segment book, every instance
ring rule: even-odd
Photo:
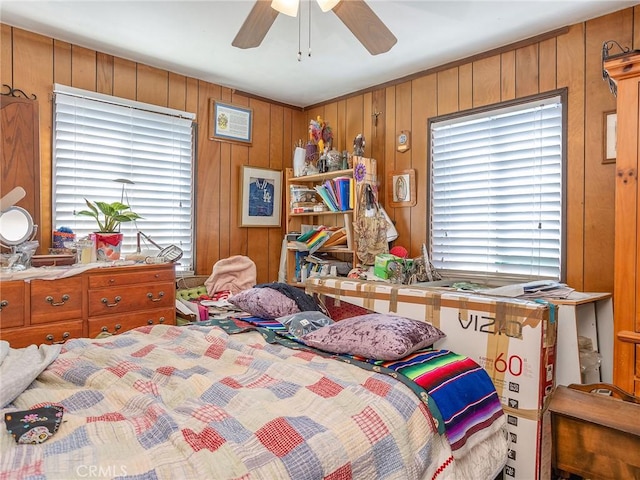
[[[324,243],[324,247],[328,247],[333,246],[342,245],[347,243],[347,234],[345,229],[342,228],[332,233],[328,240]]]
[[[318,185],[314,187],[322,199],[329,209],[331,211],[335,212],[339,211],[337,204],[334,201],[327,189],[325,185]]]
[[[339,202],[337,196],[336,190],[334,184],[332,180],[328,179],[324,183],[325,188],[328,193],[331,200],[336,208],[337,211],[340,211]]]
[[[354,178],[348,177],[337,177],[333,179],[335,187],[339,204],[339,208],[341,211],[350,210],[350,193],[351,187],[350,185]]]

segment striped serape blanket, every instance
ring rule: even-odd
[[[438,425],[438,432],[446,435],[455,458],[460,458],[475,446],[505,426],[505,418],[499,397],[487,372],[470,358],[447,350],[422,349],[397,361],[383,361],[364,358],[346,354],[335,354],[304,345],[301,341],[290,334],[285,326],[275,320],[268,320],[256,317],[248,317],[243,319],[210,320],[204,323],[218,326],[230,333],[236,333],[254,328],[261,332],[267,342],[281,344],[290,348],[302,349],[350,363],[365,369],[387,374],[397,379],[409,387],[428,407]]]
[[[398,361],[378,362],[374,363],[401,374],[421,386],[435,402],[443,419],[445,431],[455,457],[464,455],[468,450],[494,432],[504,419],[504,414],[499,397],[487,372],[470,358],[447,350],[421,350]]]

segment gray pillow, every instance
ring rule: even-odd
[[[272,288],[256,288],[252,288],[243,290],[229,297],[228,302],[236,306],[250,315],[266,319],[275,319],[287,315],[300,312],[296,302],[282,293]]]
[[[304,335],[301,339],[305,344],[328,352],[353,355],[378,360],[396,360],[402,358],[419,349],[433,345],[435,341],[446,335],[439,329],[428,323],[394,315],[373,313],[346,319],[324,327]]]

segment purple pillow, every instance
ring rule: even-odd
[[[324,327],[304,335],[301,339],[306,345],[334,353],[347,354],[380,360],[396,360],[402,358],[419,349],[432,345],[437,340],[445,336],[443,332],[429,323],[389,314],[373,313],[346,319]]]
[[[256,288],[252,288],[243,290],[229,297],[228,301],[250,315],[266,319],[273,319],[287,315],[300,312],[296,302],[282,293],[272,288]]]

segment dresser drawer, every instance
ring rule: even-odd
[[[52,280],[31,280],[31,324],[40,324],[76,318],[81,318],[83,314],[82,303],[83,305],[83,284],[81,276]]]
[[[155,283],[143,285],[138,285],[126,287],[108,288],[89,290],[89,298],[88,305],[89,317],[131,312],[155,308],[168,307],[175,308],[175,282],[168,283]]]
[[[19,327],[25,324],[25,281],[8,281],[0,283],[0,328]]]
[[[4,329],[0,330],[0,339],[8,341],[13,348],[21,348],[33,344],[39,345],[46,344],[60,343],[73,338],[80,338],[84,336],[83,331],[83,323],[82,319],[72,321],[52,323],[35,327]]]
[[[146,268],[136,267],[130,267],[130,271],[124,272],[120,271],[108,272],[102,272],[93,274],[89,274],[89,289],[147,283],[156,282],[175,282],[175,268],[173,264],[162,267]]]
[[[119,334],[137,327],[151,325],[165,324],[168,325],[175,325],[175,308],[164,308],[144,311],[131,314],[102,316],[98,318],[90,318],[88,321],[88,337],[93,338],[101,334]]]

